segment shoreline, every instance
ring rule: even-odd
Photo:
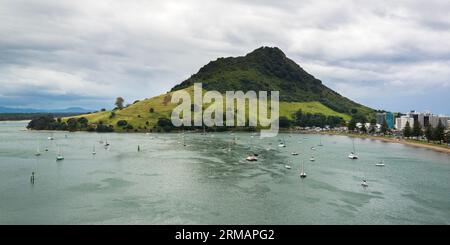
[[[377,140],[390,143],[395,143],[421,148],[437,151],[438,152],[450,154],[450,147],[443,145],[442,146],[438,145],[429,144],[425,142],[418,142],[410,141],[403,139],[391,138],[380,136],[375,136],[355,134],[344,133],[330,132],[331,131],[325,132],[301,131],[280,130],[280,133],[296,133],[317,134],[352,137],[357,138],[362,138],[366,139]],[[108,133],[151,133],[149,134],[156,133],[178,133],[182,131],[164,132],[138,132],[114,131]],[[71,132],[73,131],[55,130],[42,130],[24,129],[26,130],[33,131],[64,132]],[[253,131],[239,130],[230,130],[225,132],[239,132],[258,133]],[[87,131],[77,130],[72,132],[89,132]],[[203,133],[200,131],[190,131],[196,133]],[[15,120],[23,122],[27,120]],[[98,133],[104,133],[102,132],[95,132]],[[207,132],[210,133],[215,133],[213,132]]]
[[[322,133],[320,134],[334,135],[351,137],[356,138],[362,138],[366,139],[377,140],[390,143],[396,143],[410,146],[415,147],[428,149],[444,153],[450,154],[450,148],[443,145],[443,146],[434,145],[430,144],[411,141],[406,140],[402,139],[390,138],[379,136],[362,135],[352,134],[346,134],[332,133],[328,132],[326,133]]]

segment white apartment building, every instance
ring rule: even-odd
[[[406,116],[402,116],[400,117],[395,119],[395,128],[398,130],[403,130],[405,127],[407,122],[409,122],[411,128],[413,127],[414,123],[414,118],[412,117]]]
[[[419,122],[422,127],[427,127],[425,126],[430,125],[433,127],[437,127],[439,120],[441,121],[444,126],[444,127],[448,128],[450,125],[448,122],[450,118],[450,117],[442,115],[437,115],[433,114],[430,112],[418,113],[420,112],[411,111],[406,114],[406,117],[412,118],[414,123],[415,122]],[[411,127],[414,125],[410,123]]]

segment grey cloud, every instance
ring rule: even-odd
[[[0,33],[8,33],[0,36],[0,96],[20,94],[20,99],[14,100],[17,105],[28,105],[37,100],[54,101],[43,105],[70,103],[74,106],[102,107],[116,96],[122,96],[131,101],[163,93],[195,72],[204,64],[221,56],[238,56],[243,55],[262,45],[278,46],[303,67],[330,87],[351,98],[375,107],[381,101],[391,101],[383,91],[390,88],[406,93],[395,93],[401,96],[402,103],[382,104],[389,110],[407,110],[407,102],[413,106],[418,103],[413,97],[424,91],[432,95],[441,96],[441,91],[449,88],[450,33],[446,27],[450,26],[450,3],[444,0],[422,1],[369,1],[355,0],[329,1],[297,1],[293,0],[273,1],[216,1],[112,1],[67,1],[45,0],[36,1],[0,0]],[[366,89],[380,92],[378,98],[366,93]],[[32,87],[45,92],[35,94],[25,89]],[[12,102],[0,98],[0,105]],[[437,106],[436,101],[430,100],[429,107]],[[450,113],[449,109],[443,109],[443,113]]]

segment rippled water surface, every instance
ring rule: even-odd
[[[248,133],[185,134],[184,141],[181,134],[126,134],[110,133],[104,134],[80,132],[75,133],[32,131],[25,130],[26,122],[0,122],[0,224],[450,224],[450,155],[410,146],[355,138],[356,151],[361,159],[351,160],[346,157],[352,149],[352,139],[342,136],[327,136],[296,134],[280,134],[277,138],[261,139]],[[259,162],[246,162],[244,157],[253,152],[259,154]],[[299,174],[302,160],[308,175],[306,179],[300,181]],[[56,157],[60,147],[66,159],[56,162]],[[370,187],[364,189],[360,184],[363,178],[367,179]],[[30,184],[30,176],[33,171],[37,173],[34,185]],[[107,141],[111,145],[106,149],[98,141]],[[285,141],[287,148],[277,147],[280,140]],[[375,163],[383,160],[386,167],[376,167]],[[38,157],[34,156],[38,146],[43,154]],[[308,161],[311,156],[315,156],[316,162]],[[295,151],[300,153],[297,157],[290,154]],[[286,169],[285,164],[290,164],[293,169]],[[97,154],[93,157],[92,152],[94,147]],[[54,140],[46,139],[53,134]]]

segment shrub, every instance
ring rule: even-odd
[[[128,124],[126,120],[120,120],[117,122],[117,126],[118,126],[122,127],[127,125]]]
[[[106,125],[101,124],[97,125],[96,131],[99,132],[113,132],[114,130],[112,125]]]

